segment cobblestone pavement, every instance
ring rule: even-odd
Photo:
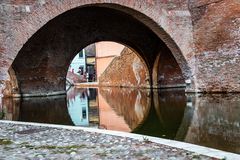
[[[162,145],[156,143],[150,142],[145,138],[138,140],[127,138],[79,130],[62,129],[50,127],[36,126],[17,124],[0,123],[0,159],[18,160],[23,159],[35,160],[50,159],[87,159],[136,159],[140,160],[151,159],[175,160],[196,159],[194,160],[202,159],[206,160],[215,159],[187,151]]]

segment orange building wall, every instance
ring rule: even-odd
[[[97,68],[96,66],[97,70],[96,68],[97,72],[96,70],[97,74],[97,81],[99,81],[99,78],[101,75],[106,69],[115,57],[116,56],[112,56],[110,57],[96,57],[96,64]]]
[[[97,69],[96,69],[97,74],[97,78],[98,80],[101,75],[109,65],[116,56],[120,56],[121,53],[125,46],[122,45],[118,43],[106,41],[102,42],[97,42],[96,45],[96,59]]]

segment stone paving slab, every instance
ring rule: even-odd
[[[27,159],[31,160],[54,159],[58,159],[62,160],[69,159],[87,159],[91,160],[96,159],[127,159],[144,160],[148,159],[165,160],[167,159],[172,160],[198,160],[202,159],[207,160],[214,160],[216,159],[188,151],[151,142],[145,137],[141,140],[124,137],[108,135],[100,133],[69,129],[40,126],[28,125],[9,123],[4,123],[0,122],[0,160],[18,160]]]

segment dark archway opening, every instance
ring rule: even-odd
[[[141,57],[145,62],[150,72],[152,72],[154,62],[161,49],[168,48],[159,38],[156,34],[142,23],[130,15],[117,10],[103,7],[99,7],[87,6],[89,7],[78,8],[68,11],[62,14],[50,21],[31,37],[18,54],[12,65],[17,77],[19,89],[22,96],[31,96],[48,95],[65,93],[66,79],[67,71],[73,57],[85,47],[90,44],[101,41],[112,41],[124,44],[138,52]],[[150,77],[150,82],[152,85],[152,81]]]

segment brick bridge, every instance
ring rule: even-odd
[[[18,93],[25,95],[35,95],[56,94],[65,92],[65,84],[67,69],[71,61],[76,54],[86,46],[92,43],[100,41],[112,41],[122,43],[136,51],[141,58],[145,61],[149,71],[151,85],[156,86],[160,83],[168,85],[175,86],[186,84],[186,91],[201,92],[240,92],[240,0],[5,0],[0,2],[0,93],[7,95]]]

